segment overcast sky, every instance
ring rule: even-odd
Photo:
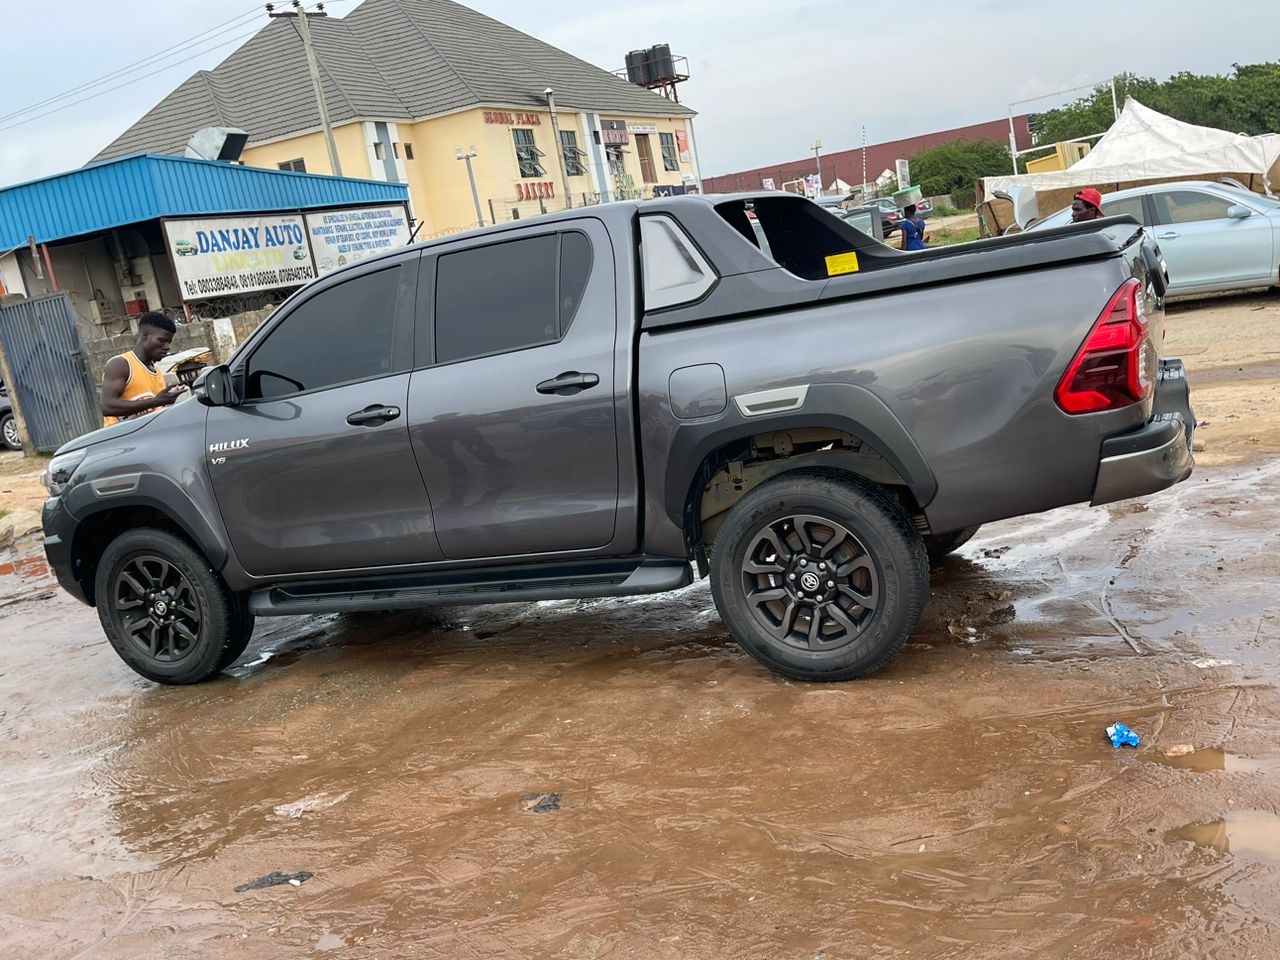
[[[681,98],[701,114],[695,127],[704,176],[802,157],[815,137],[824,140],[826,153],[858,146],[863,123],[872,143],[1003,117],[1009,101],[1032,97],[1128,71],[1162,78],[1179,71],[1226,73],[1234,62],[1259,62],[1276,57],[1273,24],[1276,0],[1236,0],[1227,16],[1208,15],[1206,4],[1189,0],[1080,0],[1050,5],[1019,0],[922,0],[906,5],[860,2],[785,2],[781,0],[597,0],[589,5],[576,0],[473,0],[471,6],[607,69],[622,67],[625,51],[664,42],[689,59],[692,79],[681,87]],[[90,81],[255,8],[243,0],[63,0],[56,4],[0,0],[0,117]],[[244,41],[239,36],[266,22],[264,13],[184,51],[181,64],[159,61],[110,80],[107,87],[160,69],[160,73],[19,126],[0,119],[0,186],[81,165],[197,69],[213,67]],[[337,16],[354,8],[357,0],[331,0],[328,9]],[[1028,108],[1046,109],[1064,98],[1049,98]],[[71,99],[101,91],[95,86]]]

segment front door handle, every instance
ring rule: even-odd
[[[351,425],[377,426],[400,417],[401,411],[397,406],[377,405],[372,405],[347,415],[346,422]]]
[[[564,396],[570,396],[595,386],[599,383],[599,376],[593,373],[580,373],[576,371],[568,371],[553,378],[541,382],[536,385],[537,392],[544,394],[554,394]]]
[[[1175,239],[1179,237],[1181,233],[1170,231],[1158,235],[1158,239]]]

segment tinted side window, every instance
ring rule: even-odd
[[[575,316],[586,288],[592,265],[592,246],[586,235],[578,232],[561,234],[559,306],[560,332],[561,337],[568,330]]]
[[[1101,209],[1105,216],[1131,215],[1141,223],[1145,223],[1142,197],[1131,197],[1116,200],[1104,201]]]
[[[399,266],[344,282],[314,295],[290,313],[255,350],[247,363],[246,394],[247,399],[272,398],[392,373],[393,334],[400,272]]]
[[[586,235],[576,232],[537,236],[441,255],[437,268],[434,318],[436,362],[445,363],[559,341],[572,322],[586,287],[592,264],[592,248]]]
[[[1157,221],[1162,224],[1189,223],[1226,218],[1230,202],[1209,194],[1192,191],[1172,191],[1153,194],[1156,211]]]

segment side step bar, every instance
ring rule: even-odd
[[[664,592],[688,586],[693,580],[690,564],[672,561],[627,561],[593,562],[549,568],[532,566],[378,578],[290,583],[251,593],[249,601],[250,611],[257,616],[279,616],[418,608],[441,605],[464,605],[631,596]]]

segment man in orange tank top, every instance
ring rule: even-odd
[[[164,375],[154,365],[169,353],[176,326],[170,318],[158,313],[148,313],[141,316],[138,323],[138,338],[132,350],[112,358],[105,368],[101,393],[101,407],[106,427],[126,419],[151,413],[174,402],[186,389],[183,385],[166,386]]]

